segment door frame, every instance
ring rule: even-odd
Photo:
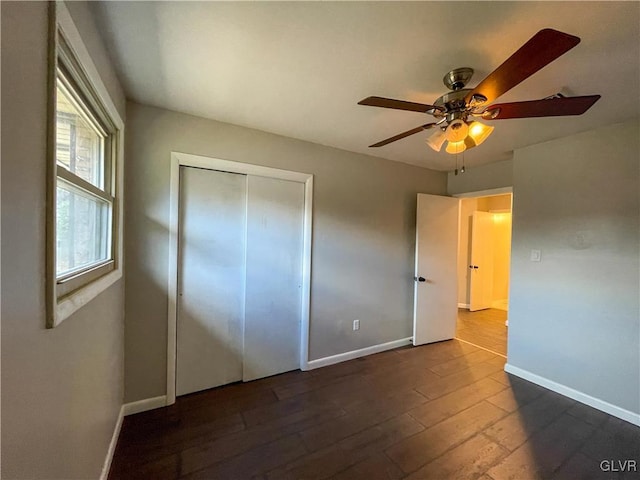
[[[170,192],[169,205],[170,206],[168,263],[169,267],[167,292],[168,296],[167,349],[167,386],[166,405],[174,404],[176,399],[177,315],[179,212],[180,182],[180,166],[191,167],[272,178],[304,183],[304,207],[303,230],[301,307],[300,318],[300,354],[299,365],[301,370],[308,370],[311,273],[312,221],[313,175],[304,173],[256,165],[179,152],[171,152]]]
[[[479,198],[507,194],[511,194],[511,207],[512,219],[514,210],[513,205],[514,204],[513,187],[511,186],[507,186],[505,187],[501,187],[477,191],[467,192],[455,194],[451,195],[460,199],[467,198]],[[509,323],[508,317],[504,324],[508,327]],[[511,290],[509,287],[509,298]],[[461,304],[458,304],[459,309]],[[459,236],[460,234],[460,227],[459,229]],[[509,282],[512,280],[509,278]],[[508,343],[508,336],[507,341]]]
[[[513,187],[509,186],[510,187],[501,187],[492,189],[454,194],[451,196],[458,198],[479,198],[484,197],[501,195],[508,194],[513,194]],[[513,204],[513,198],[512,201]]]

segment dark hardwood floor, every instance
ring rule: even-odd
[[[109,479],[259,479],[266,480],[295,479],[430,479],[531,480],[540,478],[558,480],[638,478],[638,473],[601,472],[601,460],[635,460],[640,466],[640,428],[503,372],[503,358],[459,341],[453,340],[425,346],[402,348],[307,372],[296,371],[244,384],[234,384],[179,398],[175,405],[125,418]]]
[[[505,356],[507,355],[507,328],[505,322],[507,319],[507,312],[503,310],[493,309],[489,309],[472,312],[466,309],[458,309],[458,321],[456,327],[456,337],[460,339],[490,350]]]

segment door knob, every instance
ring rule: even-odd
[[[424,282],[427,280],[423,277],[421,276],[417,278],[418,282]]]

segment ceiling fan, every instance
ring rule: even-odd
[[[456,154],[480,144],[490,135],[494,128],[477,121],[477,117],[487,120],[556,116],[582,115],[599,99],[600,95],[566,97],[560,93],[540,100],[491,104],[499,97],[577,45],[581,41],[578,37],[551,29],[543,29],[537,33],[501,65],[491,73],[474,88],[465,88],[473,74],[473,68],[457,68],[447,73],[443,79],[444,84],[450,91],[439,97],[432,105],[373,96],[364,99],[357,104],[426,113],[433,116],[436,121],[422,125],[369,146],[380,147],[425,130],[436,129],[426,143],[437,152],[447,140],[446,152]]]

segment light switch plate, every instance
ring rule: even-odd
[[[540,262],[541,260],[541,251],[536,249],[532,249],[530,253],[530,261],[535,262]]]

